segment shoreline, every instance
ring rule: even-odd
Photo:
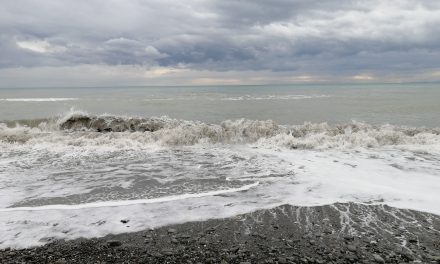
[[[265,209],[224,219],[215,219],[198,222],[190,222],[137,232],[121,234],[89,239],[61,240],[37,247],[13,250],[9,249],[0,251],[0,263],[7,263],[136,263],[312,263],[440,263],[440,216],[428,213],[405,209],[400,209],[384,205],[367,205],[351,203],[338,203],[332,205],[305,207],[284,205],[271,209]]]

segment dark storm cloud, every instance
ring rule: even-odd
[[[332,0],[320,1],[298,0],[244,0],[240,1],[218,0],[213,1],[201,0],[184,1],[170,0],[145,1],[101,0],[80,1],[66,0],[3,0],[0,9],[0,68],[21,67],[92,65],[132,65],[182,67],[195,70],[228,71],[268,70],[273,71],[293,71],[316,74],[349,74],[361,71],[393,72],[439,68],[440,48],[440,3],[436,0],[396,0],[386,1]]]

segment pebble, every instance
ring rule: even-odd
[[[281,264],[286,264],[287,263],[287,259],[284,257],[279,257],[278,259],[278,263]]]
[[[122,242],[118,240],[109,240],[108,242],[107,240],[107,245],[111,247],[115,247],[123,245],[122,244]]]
[[[347,245],[347,249],[350,251],[355,252],[357,250],[356,246],[352,245]]]
[[[169,228],[171,229],[169,229],[166,231],[170,234],[173,234],[177,232],[177,230],[175,229]]]
[[[381,263],[385,263],[385,261],[381,256],[377,254],[373,254],[373,257],[376,262]]]

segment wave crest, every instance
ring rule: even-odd
[[[219,124],[211,124],[195,121],[178,120],[165,117],[142,118],[109,116],[93,116],[82,113],[73,113],[56,120],[42,120],[38,123],[28,121],[14,124],[16,125],[0,123],[0,141],[8,143],[24,143],[28,142],[39,143],[54,143],[78,146],[114,146],[131,148],[144,146],[148,144],[156,144],[167,146],[190,145],[208,143],[230,144],[251,143],[263,146],[273,146],[286,147],[292,149],[319,149],[365,147],[369,148],[390,145],[440,145],[440,128],[411,128],[388,125],[377,126],[364,123],[354,122],[346,124],[333,125],[325,123],[305,123],[301,125],[287,126],[279,125],[270,120],[263,121],[246,119],[226,120]]]

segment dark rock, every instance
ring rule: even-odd
[[[343,237],[345,238],[344,239],[348,241],[350,241],[354,240],[354,237],[352,236],[347,235]]]
[[[120,222],[125,224],[129,222],[131,220],[126,219],[122,219],[121,221],[120,219]]]
[[[417,239],[413,238],[408,239],[408,242],[411,243],[417,243],[418,242]]]
[[[111,247],[115,247],[123,245],[122,244],[122,242],[118,240],[109,240],[108,242],[107,240],[107,245]]]

